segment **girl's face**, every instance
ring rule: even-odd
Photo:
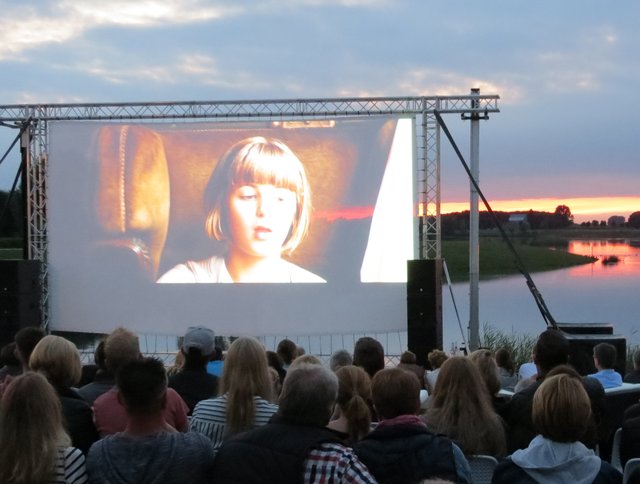
[[[254,257],[280,257],[283,245],[290,231],[297,208],[296,193],[289,189],[266,184],[249,184],[237,187],[230,192],[228,201],[230,236],[234,249]]]

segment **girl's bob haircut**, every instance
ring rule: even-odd
[[[273,185],[280,188],[286,188],[296,193],[297,208],[290,232],[284,242],[282,251],[290,255],[304,238],[308,230],[311,208],[311,200],[310,187],[302,163],[286,144],[276,139],[257,136],[239,141],[228,150],[217,164],[210,178],[204,193],[204,203],[207,216],[205,223],[205,229],[210,238],[222,241],[226,239],[229,232],[228,216],[228,201],[230,193],[239,186],[257,184]]]

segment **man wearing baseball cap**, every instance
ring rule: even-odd
[[[214,332],[209,328],[202,326],[189,327],[184,337],[181,349],[185,359],[184,368],[169,378],[169,387],[179,393],[188,406],[190,415],[197,403],[202,400],[217,396],[218,378],[208,373],[206,369],[207,364],[214,352]]]

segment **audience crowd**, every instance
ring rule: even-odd
[[[582,377],[571,364],[569,342],[559,330],[548,329],[539,335],[530,362],[517,369],[508,350],[479,349],[467,356],[448,355],[439,349],[423,356],[429,368],[419,365],[416,354],[406,351],[396,366],[389,364],[380,341],[366,336],[357,340],[352,352],[338,349],[326,363],[286,338],[278,343],[276,351],[267,351],[257,339],[247,336],[234,339],[225,351],[216,344],[213,330],[199,325],[186,330],[174,365],[166,369],[161,360],[141,355],[137,336],[126,328],[116,328],[95,347],[95,365],[82,369],[79,351],[66,337],[47,335],[39,328],[22,328],[10,345],[0,349],[0,483],[70,483],[152,484],[170,483],[376,483],[473,482],[476,455],[492,456],[499,462],[493,474],[493,483],[622,483],[622,473],[597,453],[610,438],[601,425],[608,410],[604,390],[640,381],[640,350],[634,356],[634,369],[624,376],[616,372],[617,348],[606,343],[595,345],[592,356],[596,372]],[[621,464],[640,456],[640,402],[626,408],[621,418]]]

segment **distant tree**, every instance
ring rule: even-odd
[[[553,216],[553,220],[550,224],[550,228],[555,228],[553,227],[561,228],[569,226],[573,223],[573,216],[569,207],[565,205],[560,205],[556,207]]]
[[[627,222],[629,227],[638,228],[640,228],[640,211],[636,211],[631,214],[630,215]]]
[[[591,225],[594,227],[596,227],[600,225],[598,221],[594,219],[594,220],[591,221]]]
[[[607,221],[605,220],[601,220],[600,222],[600,226],[602,227],[606,227],[607,225]]]

